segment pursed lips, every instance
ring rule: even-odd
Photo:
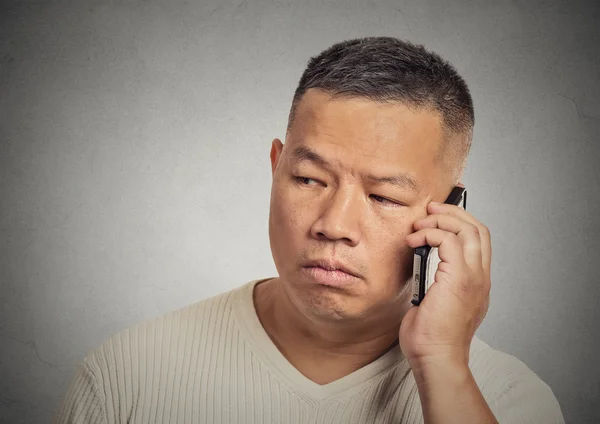
[[[323,259],[319,259],[315,260],[310,260],[303,264],[303,270],[312,280],[322,285],[341,287],[357,281],[357,280],[361,278],[360,274],[355,271],[340,261]]]
[[[323,269],[327,271],[340,271],[353,276],[357,277],[361,276],[357,272],[353,271],[350,267],[339,261],[322,259],[315,260],[311,260],[304,264],[305,267],[318,267]]]

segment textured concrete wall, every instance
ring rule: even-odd
[[[570,423],[600,422],[599,308],[598,257],[600,190],[598,170],[600,123],[600,10],[597,2],[543,1],[289,1],[66,1],[1,2],[0,26],[0,422],[39,423],[48,421],[84,353],[112,334],[135,323],[258,278],[275,274],[266,237],[270,175],[268,156],[271,138],[283,137],[291,96],[307,59],[338,40],[367,35],[391,35],[423,43],[454,63],[470,84],[476,107],[476,135],[464,183],[469,187],[469,210],[491,229],[494,248],[492,306],[478,335],[495,347],[519,357],[552,386]]]

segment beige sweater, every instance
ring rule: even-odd
[[[423,420],[418,391],[408,363],[397,346],[372,363],[341,379],[322,386],[306,378],[291,365],[273,344],[261,325],[255,311],[252,296],[255,280],[237,289],[192,305],[118,334],[87,355],[80,366],[56,418],[56,423],[271,423],[284,424],[307,423],[339,424],[392,423],[419,423]],[[470,368],[484,396],[500,423],[536,423],[551,424],[564,422],[559,405],[550,388],[526,366],[514,357],[493,349],[475,337],[471,346]]]

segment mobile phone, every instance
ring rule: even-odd
[[[413,274],[412,278],[413,290],[412,304],[418,306],[423,300],[427,291],[433,283],[440,259],[438,253],[438,248],[426,245],[415,248],[414,252],[413,267]],[[464,187],[455,186],[445,202],[446,203],[456,205],[466,210],[466,204],[467,192]]]

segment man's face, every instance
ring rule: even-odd
[[[306,92],[298,105],[294,121],[287,135],[285,145],[275,139],[271,151],[273,179],[269,225],[272,254],[283,285],[292,302],[305,313],[328,319],[364,318],[399,312],[399,306],[408,303],[408,290],[402,291],[411,275],[413,250],[404,243],[405,236],[413,232],[413,222],[427,215],[426,206],[432,200],[443,202],[454,184],[434,160],[442,139],[442,128],[438,114],[432,111],[412,110],[399,103],[380,103],[358,98],[332,99],[329,94],[313,89]],[[315,261],[343,264],[353,276],[315,265]]]

